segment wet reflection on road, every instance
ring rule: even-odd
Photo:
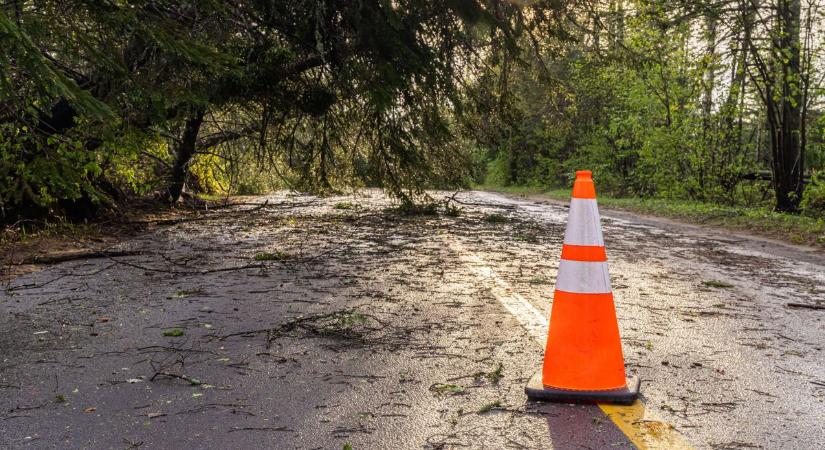
[[[610,420],[596,405],[580,405],[545,403],[541,403],[538,407],[546,417],[548,431],[554,450],[562,450],[601,449],[605,448],[618,449],[629,449],[636,448],[633,444]]]

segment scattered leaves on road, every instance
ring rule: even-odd
[[[442,383],[435,383],[430,387],[430,391],[440,395],[449,395],[460,394],[464,392],[465,388],[459,385]]]
[[[707,280],[702,282],[702,286],[703,285],[707,287],[714,288],[726,289],[734,287],[733,285],[722,281],[716,280]]]
[[[495,409],[500,409],[504,407],[501,401],[497,400],[483,405],[477,410],[478,414],[483,414]]]
[[[259,252],[254,255],[254,259],[257,261],[280,261],[284,260],[288,258],[288,255],[285,251],[277,250],[273,252]]]
[[[172,328],[170,329],[164,330],[162,334],[167,337],[179,337],[184,335],[184,333],[183,329],[179,328]]]

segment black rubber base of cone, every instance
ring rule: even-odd
[[[530,380],[525,388],[525,392],[530,400],[545,401],[567,403],[584,403],[588,404],[601,403],[609,403],[625,405],[630,405],[639,397],[640,380],[637,376],[630,377],[627,381],[627,386],[623,388],[612,390],[600,390],[596,391],[578,390],[568,390],[544,386],[542,382],[542,370],[539,370]]]

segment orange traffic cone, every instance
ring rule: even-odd
[[[543,368],[529,382],[525,390],[529,399],[579,403],[611,403],[630,404],[639,396],[639,378],[626,379],[621,343],[614,305],[594,186],[590,171],[577,171],[569,211],[569,215],[559,267],[551,314]]]

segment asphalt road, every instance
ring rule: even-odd
[[[195,448],[504,448],[750,448],[825,448],[825,312],[787,304],[825,304],[825,256],[809,249],[624,213],[603,212],[603,226],[628,372],[642,377],[643,402],[626,409],[530,403],[523,393],[524,384],[541,365],[546,323],[566,219],[565,205],[477,192],[461,193],[460,215],[404,216],[385,209],[392,203],[372,190],[359,197],[324,198],[280,196],[254,199],[258,204],[220,210],[125,241],[116,248],[142,251],[142,255],[62,263],[15,279],[0,294],[0,448],[176,449]]]

